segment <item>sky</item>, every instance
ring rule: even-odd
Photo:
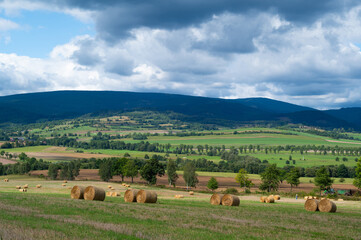
[[[348,107],[361,107],[361,1],[355,0],[168,0],[0,0],[0,96],[22,93],[62,90],[105,90],[173,93],[197,96],[228,98],[265,97],[321,109]]]

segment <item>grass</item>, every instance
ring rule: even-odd
[[[261,239],[308,239],[312,238],[323,239],[348,239],[357,238],[361,221],[361,209],[356,206],[338,206],[338,212],[334,214],[306,212],[303,208],[303,202],[297,203],[288,203],[262,204],[255,201],[241,200],[240,207],[211,206],[208,202],[209,197],[201,200],[182,199],[178,200],[161,198],[157,204],[140,204],[124,203],[123,198],[108,198],[103,202],[95,202],[69,199],[69,194],[45,194],[1,192],[0,197],[0,225],[0,236],[4,239],[17,238],[24,239],[144,239]]]

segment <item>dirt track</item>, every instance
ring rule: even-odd
[[[231,187],[241,190],[233,177],[216,177],[219,185],[219,191],[221,191]],[[79,175],[75,180],[100,180],[97,169],[81,169]],[[310,192],[315,186],[310,183],[301,183],[298,187],[293,189],[294,192]],[[197,190],[207,190],[206,185],[210,178],[205,176],[198,176],[199,183],[197,186]],[[332,186],[336,189],[355,189],[354,185],[348,184],[335,184]],[[166,175],[162,177],[158,177],[157,185],[168,185],[168,180]],[[281,192],[290,192],[290,185],[285,183],[281,183],[279,190]],[[184,180],[180,174],[177,184],[177,188],[185,188],[185,184]],[[260,180],[253,179],[252,181],[255,185],[251,190],[252,192],[259,191],[258,186],[259,188]],[[40,170],[38,171],[34,171],[30,174],[34,175],[38,175],[42,174],[47,177],[47,170]],[[134,182],[143,184],[147,183],[139,177],[136,178],[134,178]],[[119,176],[114,176],[111,182],[121,182],[121,177]],[[131,182],[131,178],[123,178],[127,182]]]

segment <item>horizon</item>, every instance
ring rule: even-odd
[[[198,0],[190,2],[172,0],[172,4],[156,1],[108,1],[92,0],[88,1],[0,0],[0,96],[4,96],[25,93],[70,90],[147,92],[176,94],[228,99],[265,98],[318,109],[336,109],[348,107],[361,107],[360,75],[361,55],[361,4],[357,1],[338,0],[310,2],[298,0],[290,2],[286,0],[269,1],[253,0],[234,1]]]

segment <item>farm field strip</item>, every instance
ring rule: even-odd
[[[0,223],[6,228],[0,228],[0,234],[4,239],[15,234],[20,239],[80,239],[179,239],[180,234],[185,239],[294,239],[296,235],[298,239],[350,239],[357,236],[361,222],[361,209],[357,202],[345,202],[338,204],[338,211],[334,214],[315,212],[306,212],[303,208],[304,201],[284,198],[274,204],[262,204],[257,201],[260,196],[247,196],[241,197],[241,203],[239,207],[214,206],[209,204],[210,194],[203,194],[197,193],[192,196],[186,195],[184,199],[174,199],[175,192],[171,190],[148,188],[157,191],[160,197],[157,204],[147,204],[125,203],[122,197],[111,198],[107,197],[104,202],[77,200],[70,199],[69,191],[57,187],[61,181],[47,181],[39,179],[30,184],[35,184],[39,182],[44,186],[43,193],[32,193],[36,190],[31,189],[26,193],[4,191],[4,182],[0,182]],[[67,184],[94,185],[105,188],[109,183],[87,181],[79,182],[75,181]],[[13,179],[13,184],[22,183],[30,179],[24,178],[17,180]],[[110,183],[111,184],[118,188],[118,184]]]

